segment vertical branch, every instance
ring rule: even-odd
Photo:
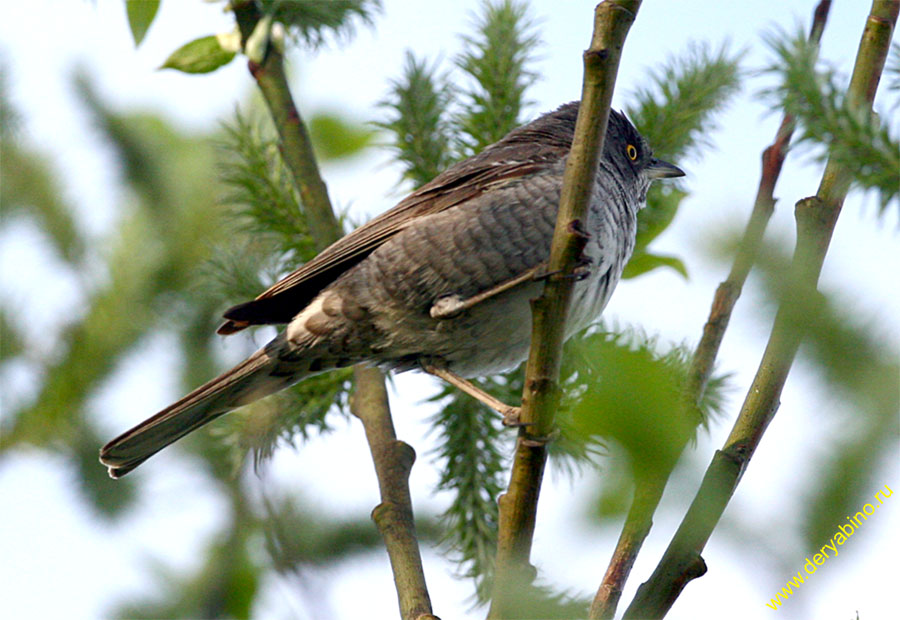
[[[644,541],[653,525],[652,519],[666,485],[669,476],[664,475],[660,477],[636,477],[634,495],[620,535],[606,571],[590,607],[589,616],[590,620],[613,620],[623,590]]]
[[[775,206],[774,191],[794,128],[794,120],[789,114],[785,114],[777,131],[773,143],[764,150],[762,156],[762,171],[756,198],[728,277],[717,287],[708,318],[704,326],[702,336],[693,354],[685,388],[682,414],[687,415],[699,405],[714,367],[715,361],[732,313],[760,248],[767,225]],[[668,472],[662,475],[635,480],[635,495],[617,545],[591,607],[590,616],[593,620],[608,620],[614,617],[620,596],[644,540],[652,527],[652,519],[668,480]],[[816,44],[820,42],[832,0],[820,0],[815,9],[809,37]]]
[[[573,285],[571,274],[587,240],[581,230],[586,213],[597,162],[602,150],[616,75],[624,41],[640,6],[640,0],[606,0],[595,8],[594,31],[589,49],[584,54],[584,82],[573,142],[566,164],[559,211],[551,251],[549,270],[559,276],[548,279],[542,296],[533,303],[533,330],[522,401],[521,421],[526,425],[520,428],[508,491],[499,499],[499,527],[493,596],[489,618],[506,617],[513,613],[517,587],[530,582],[533,572],[530,556],[538,499],[546,458],[545,438],[551,431],[558,398],[558,382],[564,329]]]
[[[703,395],[733,310],[751,268],[754,263],[775,204],[774,189],[782,167],[794,128],[794,120],[791,115],[785,113],[773,143],[762,153],[762,174],[751,215],[738,247],[737,254],[728,276],[717,288],[708,319],[703,329],[702,337],[695,350],[689,374],[686,395],[689,405],[696,406]],[[832,0],[821,0],[815,10],[809,39],[816,44],[820,42]]]
[[[266,41],[261,59],[251,58],[248,62],[248,68],[262,94],[279,137],[279,148],[286,165],[291,172],[309,221],[310,232],[320,251],[344,235],[332,209],[325,182],[321,176],[306,126],[296,107],[288,85],[282,52],[276,46]],[[265,28],[265,23],[261,21],[262,16],[254,2],[239,2],[233,4],[244,47],[258,27]]]
[[[705,564],[700,554],[723,513],[779,404],[780,395],[802,338],[798,327],[803,321],[792,298],[817,295],[816,286],[836,222],[853,174],[830,156],[816,195],[799,201],[796,206],[797,241],[788,279],[790,293],[780,302],[768,344],[756,375],[732,430],[722,450],[716,452],[696,496],[664,555],[648,581],[642,585],[624,618],[660,618],[664,616],[689,581],[705,572]],[[847,95],[847,102],[852,108],[871,107],[900,9],[900,0],[874,0],[861,40]]]
[[[391,417],[383,375],[376,369],[357,366],[354,370],[355,390],[352,399],[351,410],[363,423],[373,459],[382,501],[373,511],[372,516],[384,539],[390,558],[402,619],[407,620],[421,620],[433,618],[415,528],[408,479],[416,454],[409,445],[397,440]],[[343,234],[331,204],[325,183],[320,174],[307,128],[295,105],[285,74],[283,53],[266,39],[261,58],[249,58],[248,67],[262,94],[279,137],[279,147],[284,160],[293,177],[308,217],[311,234],[320,250],[341,238]],[[252,36],[259,36],[258,29],[266,27],[256,2],[232,2],[244,48]]]

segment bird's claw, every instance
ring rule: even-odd
[[[535,281],[543,281],[550,278],[557,279],[570,279],[576,281],[582,281],[590,276],[593,263],[591,259],[583,255],[577,259],[575,266],[570,273],[564,273],[560,270],[545,271],[534,276]]]
[[[521,412],[521,407],[507,406],[505,410],[501,412],[503,415],[502,424],[507,427],[511,427],[515,428],[530,425],[530,423],[525,423],[520,420]]]

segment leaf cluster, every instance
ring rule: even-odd
[[[639,329],[617,327],[611,331],[598,324],[586,336],[572,340],[567,346],[564,373],[561,378],[565,394],[562,407],[567,412],[569,432],[575,442],[613,441],[626,450],[635,469],[634,476],[643,476],[668,472],[685,444],[693,438],[699,426],[707,426],[710,419],[721,413],[728,377],[720,374],[712,377],[693,417],[683,415],[679,409],[690,366],[691,352],[686,346],[662,346],[655,337],[649,336]]]
[[[261,11],[264,15],[271,15],[275,21],[284,25],[288,32],[298,43],[310,48],[317,48],[324,44],[331,38],[346,40],[354,34],[357,23],[371,25],[376,13],[381,10],[381,0],[259,0]]]
[[[537,74],[529,68],[539,43],[534,21],[529,15],[529,5],[511,0],[500,2],[485,2],[473,21],[474,35],[461,37],[465,49],[454,60],[455,67],[466,76],[468,86],[456,95],[460,108],[455,120],[458,138],[457,151],[463,158],[473,155],[500,139],[518,124],[523,109],[528,105],[524,92],[537,80]]]
[[[464,49],[454,60],[455,73],[442,72],[437,63],[430,64],[408,52],[401,77],[393,81],[388,95],[382,103],[388,119],[377,124],[391,135],[390,145],[405,168],[404,175],[416,187],[428,182],[449,165],[471,156],[502,137],[522,122],[521,114],[527,103],[523,94],[537,77],[529,67],[538,41],[526,3],[513,0],[498,0],[483,3],[479,13],[474,19],[475,35],[462,37]]]
[[[504,432],[496,413],[449,386],[443,386],[441,390],[428,400],[441,403],[441,409],[431,420],[438,448],[432,454],[443,463],[437,490],[452,492],[451,504],[440,517],[444,530],[443,542],[454,557],[464,569],[462,574],[475,580],[477,601],[486,602],[490,593],[495,553],[498,511],[496,501],[504,485],[504,472],[507,456],[500,449]],[[492,394],[510,398],[509,403],[521,394],[523,375],[521,369],[514,373],[494,378],[475,380],[479,386]]]
[[[306,214],[291,176],[284,163],[271,127],[236,110],[232,120],[224,125],[224,135],[219,143],[220,177],[224,187],[223,198],[228,204],[230,226],[229,245],[220,247],[206,266],[209,295],[230,305],[253,297],[279,278],[316,255],[316,244],[311,235]],[[297,435],[305,437],[310,429],[327,430],[326,414],[335,408],[346,413],[351,380],[351,370],[341,370],[310,378],[271,398],[234,413],[221,423],[220,430],[226,442],[234,448],[230,458],[235,468],[241,464],[248,451],[253,450],[256,465],[270,457],[279,441],[291,443]],[[350,126],[346,121],[340,120],[341,126]]]
[[[852,175],[853,181],[860,189],[877,194],[882,213],[892,202],[900,207],[900,142],[887,123],[867,106],[859,106],[846,96],[845,79],[833,68],[817,60],[816,47],[801,34],[777,31],[767,35],[766,41],[776,59],[766,70],[778,79],[777,85],[762,92],[771,102],[773,109],[782,109],[793,116],[798,125],[795,144],[806,144],[813,147],[819,161],[832,157]],[[894,85],[900,72],[900,52],[894,43],[889,74],[894,74]]]
[[[238,31],[200,37],[184,44],[172,52],[160,67],[192,74],[209,73],[230,63],[240,51],[252,59],[259,63],[273,44],[283,49],[285,32],[293,43],[315,50],[331,38],[347,41],[354,33],[357,22],[371,24],[375,14],[382,8],[380,0],[259,0],[249,7],[254,17],[250,28],[255,31],[243,44]],[[127,0],[127,16],[136,48],[140,45],[158,13],[159,0]],[[226,5],[237,13],[247,9],[246,3],[237,2]]]
[[[69,462],[77,489],[98,516],[121,517],[134,502],[141,475],[113,482],[97,460],[97,450],[109,435],[92,415],[98,406],[93,398],[122,366],[145,356],[148,340],[164,338],[184,361],[182,383],[191,387],[210,377],[221,363],[215,357],[212,319],[224,305],[253,295],[286,268],[285,260],[311,256],[311,246],[303,240],[304,222],[293,186],[285,182],[280,156],[263,129],[242,117],[219,136],[220,149],[212,148],[213,136],[182,134],[162,119],[146,114],[125,114],[109,108],[84,78],[76,88],[102,142],[119,163],[118,194],[127,198],[120,206],[117,225],[102,239],[89,239],[77,224],[75,209],[61,193],[44,154],[20,141],[17,133],[4,140],[4,173],[37,180],[36,185],[3,180],[3,207],[37,223],[65,268],[81,274],[85,310],[58,328],[52,355],[43,356],[32,350],[13,316],[27,315],[28,310],[4,302],[0,322],[4,366],[26,357],[38,367],[37,394],[15,411],[4,412],[2,456],[25,445],[49,451]],[[214,482],[224,522],[202,551],[202,560],[186,572],[157,564],[155,572],[159,595],[118,606],[119,617],[249,617],[269,567],[297,572],[304,566],[329,564],[371,548],[377,538],[372,527],[300,509],[297,498],[269,499],[262,508],[251,502],[242,458],[251,447],[260,453],[279,442],[325,426],[324,416],[336,403],[345,408],[350,379],[348,371],[318,376],[283,394],[269,416],[238,414],[180,441],[175,449],[188,452]],[[231,270],[218,278],[231,283],[217,294],[214,273],[224,264]],[[128,416],[133,420],[149,413],[137,401]],[[228,226],[221,226],[224,198],[232,215]],[[0,100],[0,110],[10,111],[5,100]]]

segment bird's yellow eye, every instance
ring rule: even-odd
[[[628,144],[626,148],[626,153],[628,157],[631,161],[635,161],[638,156],[637,148],[633,144]]]

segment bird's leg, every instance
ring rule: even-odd
[[[572,273],[568,275],[561,275],[559,271],[548,271],[545,264],[538,265],[517,276],[479,293],[467,298],[454,294],[441,297],[434,302],[429,312],[431,317],[435,319],[450,319],[484,301],[524,283],[534,281],[541,281],[550,277],[569,278],[579,281],[584,279],[590,275],[592,264],[592,260],[582,255],[577,261]]]
[[[432,364],[424,363],[421,368],[426,372],[440,378],[503,415],[503,425],[508,426],[522,426],[519,421],[520,407],[514,407],[506,404],[469,381],[450,371],[445,368]]]
[[[430,317],[437,319],[447,319],[452,318],[464,311],[471,308],[479,303],[526,282],[538,279],[542,276],[545,265],[538,265],[513,278],[499,284],[490,289],[481,292],[467,298],[456,295],[447,295],[436,300],[430,310]]]

